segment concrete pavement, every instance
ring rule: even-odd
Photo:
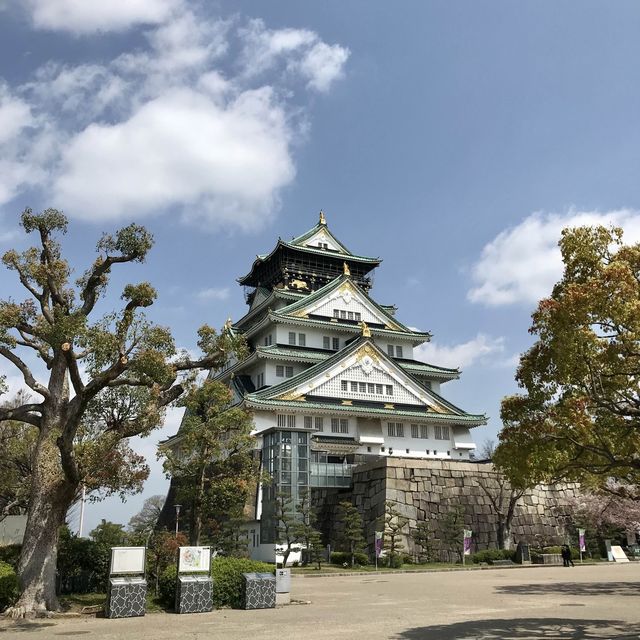
[[[225,610],[193,615],[149,614],[143,618],[116,620],[88,618],[25,622],[17,624],[7,621],[0,621],[0,639],[40,640],[81,636],[89,640],[111,640],[126,638],[161,640],[178,638],[240,640],[301,639],[308,640],[365,638],[369,640],[383,639],[432,640],[466,639],[499,640],[547,640],[640,639],[640,562],[626,565],[607,564],[572,568],[552,567],[404,574],[364,574],[342,577],[293,577],[292,598],[312,602],[307,605],[292,605],[272,610],[245,611]]]

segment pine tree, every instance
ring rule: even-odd
[[[416,551],[416,561],[426,563],[431,561],[433,557],[433,552],[432,541],[433,535],[431,531],[429,522],[427,520],[418,522],[416,527],[411,534],[413,541],[417,548]]]
[[[390,501],[385,501],[384,526],[384,533],[383,548],[387,553],[388,564],[391,568],[399,563],[397,559],[405,549],[401,538],[408,523],[408,519],[401,514],[396,507],[397,503]]]
[[[440,527],[444,545],[448,553],[450,561],[452,557],[457,557],[462,561],[462,553],[464,530],[464,511],[461,505],[455,505],[442,516],[440,523]]]
[[[351,566],[355,567],[355,554],[361,551],[364,547],[363,522],[360,513],[356,507],[347,501],[339,502],[339,514],[338,518],[342,526],[342,542],[346,550],[350,553],[351,559]]]
[[[310,491],[303,491],[300,495],[300,500],[296,508],[299,519],[294,525],[294,535],[298,540],[304,544],[304,562],[307,563],[311,560],[312,537],[315,541],[319,535],[321,541],[321,533],[316,529],[317,519],[317,514],[311,503]]]

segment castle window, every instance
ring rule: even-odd
[[[313,425],[313,420],[312,416],[305,416],[304,419],[304,425],[305,429],[312,429]]]
[[[293,367],[291,366],[286,366],[285,369],[285,377],[289,378],[293,377]]]
[[[421,436],[419,437],[426,439],[428,438],[428,426],[426,425],[422,425],[420,426]]]
[[[360,322],[361,320],[361,313],[359,312],[354,312],[354,317],[355,321]]]
[[[290,428],[295,428],[296,426],[296,416],[294,415],[287,415],[287,427]]]
[[[332,340],[332,349],[336,351],[339,350],[339,338],[334,337]]]
[[[349,431],[348,424],[348,420],[346,419],[340,419],[340,433],[348,433]]]
[[[410,450],[408,449],[405,450],[407,455],[408,454],[410,453]]]
[[[346,310],[340,310],[340,319],[347,319],[347,314]]]
[[[375,384],[373,383],[367,383],[367,387],[368,393],[373,394],[375,393]]]
[[[333,317],[335,318],[339,318],[340,316],[340,311],[337,309],[333,309]]]
[[[350,384],[351,390],[350,388],[351,392],[358,392],[358,382],[353,381],[352,380]]]
[[[404,426],[402,423],[388,422],[388,436],[393,437],[404,437]]]
[[[387,351],[389,356],[394,357],[394,345],[387,344]]]
[[[315,427],[316,431],[321,432],[323,432],[323,417],[315,417]]]
[[[448,425],[434,425],[434,438],[441,440],[447,440],[450,438],[449,429]]]
[[[294,332],[289,332],[288,337],[288,344],[291,345],[296,345],[296,333]]]
[[[360,382],[359,385],[359,392],[364,393],[366,393],[366,383],[362,382]]]
[[[396,357],[399,358],[403,358],[403,350],[402,346],[396,346]]]
[[[276,377],[284,377],[284,366],[282,365],[276,365]]]
[[[348,381],[346,380],[341,380],[341,390],[343,391],[347,391],[348,389]]]
[[[419,425],[415,424],[411,424],[411,437],[414,438],[418,438],[419,436]]]
[[[393,395],[393,386],[391,385],[385,385],[386,389],[386,395]]]
[[[324,336],[323,339],[323,348],[327,350],[329,350],[331,347],[331,341],[330,337],[326,336]]]
[[[306,334],[300,333],[298,335],[298,345],[301,346],[306,346]]]
[[[354,320],[354,313],[352,311],[348,311],[347,314],[348,321],[349,320]]]

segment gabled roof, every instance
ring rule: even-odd
[[[375,345],[371,339],[363,336],[342,349],[333,356],[278,384],[246,395],[247,406],[284,406],[304,402],[304,407],[317,406],[362,413],[382,413],[392,415],[402,412],[411,415],[443,421],[485,423],[486,417],[479,415],[470,415],[416,381],[391,358]],[[414,404],[403,403],[401,407],[396,408],[391,400],[376,402],[377,398],[362,402],[342,397],[328,398],[318,394],[328,382],[357,367],[364,368],[369,367],[384,371],[413,396]]]
[[[313,228],[290,241],[285,241],[279,238],[275,247],[270,253],[258,255],[249,272],[238,279],[239,284],[244,284],[251,276],[260,264],[269,261],[282,247],[319,256],[341,259],[349,263],[356,263],[368,266],[370,271],[382,262],[381,258],[362,256],[351,253],[330,231],[322,213],[320,220]],[[307,240],[311,239],[316,235],[326,235],[330,242],[335,245],[337,249],[331,250],[305,244]]]
[[[314,239],[314,237],[321,237],[323,236],[338,248],[338,252],[344,255],[352,255],[345,245],[336,238],[331,232],[328,227],[323,213],[321,212],[319,221],[313,228],[302,234],[292,239],[288,244],[306,247],[311,246],[309,241]]]
[[[261,312],[266,310],[270,307],[274,300],[283,300],[291,302],[304,298],[307,294],[300,293],[292,290],[280,288],[276,288],[268,292],[270,293],[257,304],[251,307],[249,311],[233,325],[238,329],[242,329],[240,328],[247,323],[247,321],[260,315]]]
[[[285,307],[275,311],[279,316],[308,317],[313,309],[320,306],[319,302],[330,297],[333,292],[338,291],[341,297],[358,299],[364,307],[369,307],[373,314],[379,316],[382,321],[380,322],[386,329],[410,333],[416,333],[395,319],[388,310],[381,306],[351,280],[349,275],[343,274],[316,291]],[[430,337],[426,331],[423,335]]]

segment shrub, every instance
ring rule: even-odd
[[[470,556],[471,561],[475,564],[483,563],[492,564],[497,560],[510,560],[515,561],[516,552],[515,550],[497,549],[488,549],[486,550],[480,551]]]
[[[392,555],[390,554],[385,557],[385,561],[387,567],[397,569],[402,567],[403,563],[403,555],[399,554],[394,554]]]
[[[2,611],[12,604],[17,598],[19,592],[17,576],[12,566],[4,562],[0,562],[0,612]]]
[[[211,573],[213,580],[213,601],[216,608],[227,606],[234,608],[240,608],[242,603],[242,595],[244,583],[243,573],[273,573],[273,565],[245,558],[217,557],[211,562]]]
[[[335,551],[331,553],[330,560],[331,564],[342,565],[346,564],[349,568],[351,565],[351,556],[350,552]],[[354,554],[355,565],[365,566],[369,564],[369,560],[367,554],[360,552]]]
[[[158,598],[163,605],[168,608],[171,608],[175,606],[176,585],[177,579],[177,569],[175,565],[170,565],[163,570],[159,577],[158,584]]]
[[[19,544],[11,544],[13,545],[0,546],[0,562],[4,562],[10,565],[16,570],[22,546]]]

